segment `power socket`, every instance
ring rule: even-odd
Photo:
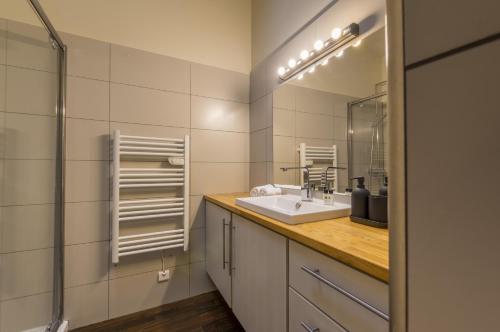
[[[161,271],[158,272],[158,283],[168,281],[170,278],[170,271],[168,268],[167,270]]]

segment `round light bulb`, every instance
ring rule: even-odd
[[[304,73],[303,75],[302,73],[298,75],[297,78],[298,80],[302,80],[304,77]]]
[[[309,51],[307,50],[302,50],[300,53],[300,57],[302,60],[306,60],[309,56]]]
[[[325,59],[321,64],[323,66],[327,65],[329,61],[329,59]]]
[[[331,33],[331,36],[333,40],[336,40],[340,38],[342,34],[342,32],[340,28],[334,28]]]
[[[282,66],[278,68],[278,75],[281,76],[285,74],[286,70],[286,69]]]
[[[291,68],[294,68],[295,67],[297,63],[295,59],[294,58],[290,58],[288,62],[288,66]]]
[[[312,66],[309,70],[308,72],[310,73],[314,73],[315,71],[315,66]]]
[[[342,50],[340,51],[336,54],[337,59],[338,58],[339,58],[343,56],[344,52],[344,50]]]
[[[353,44],[353,47],[359,47],[357,46],[361,45],[362,41],[361,39],[357,41]]]
[[[317,51],[321,50],[323,48],[324,44],[322,40],[317,40],[314,44],[314,49]]]

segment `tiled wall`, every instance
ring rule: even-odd
[[[18,331],[46,323],[50,320],[52,300],[54,207],[55,131],[56,119],[54,115],[57,92],[57,53],[49,46],[47,34],[43,29],[0,20],[0,194],[0,331]]]
[[[251,156],[252,160],[251,173],[251,184],[260,184],[270,182],[284,184],[299,184],[299,172],[292,170],[283,173],[279,168],[287,166],[298,166],[299,160],[298,147],[300,143],[322,146],[330,146],[336,143],[338,151],[338,166],[347,168],[347,103],[355,98],[347,96],[285,84],[272,93],[265,96],[252,103],[252,113],[255,109],[256,114],[251,113],[252,122],[262,123],[261,128],[266,124],[266,128],[251,133]],[[339,170],[339,190],[343,190],[347,185],[347,170]],[[259,169],[264,167],[262,160],[266,156],[266,178],[264,178],[264,171]]]
[[[198,64],[67,34],[61,35],[68,48],[67,115],[66,213],[65,316],[73,328],[116,317],[210,291],[213,287],[205,272],[205,225],[202,198],[203,193],[247,191],[249,184],[249,142],[250,138],[249,95],[249,75]],[[191,135],[191,242],[189,252],[168,251],[167,266],[174,269],[172,279],[166,283],[157,283],[157,273],[161,268],[160,253],[155,253],[132,256],[122,259],[117,267],[110,263],[109,239],[110,203],[110,159],[109,151],[110,135],[114,129],[120,129],[123,134],[149,136],[182,137],[186,134]],[[23,261],[12,255],[13,264],[33,272],[22,277],[23,284],[36,286],[45,281],[49,283],[45,295],[28,300],[20,299],[16,305],[26,307],[23,318],[33,322],[29,327],[45,324],[50,315],[51,269],[41,269],[37,255],[45,255],[44,250],[32,251]],[[43,153],[51,143],[47,137],[36,135],[39,124],[31,124],[34,136],[30,141],[39,147],[29,152],[34,156]],[[27,99],[24,91],[16,91],[27,103],[36,104],[36,98],[45,98],[45,85],[29,79],[21,83],[32,82],[35,97]],[[40,194],[40,187],[51,188],[52,179],[26,182],[26,188],[35,195]],[[24,161],[16,167],[29,168]],[[20,277],[20,271],[15,271],[12,276]],[[41,291],[27,289],[30,294]],[[34,212],[28,218],[42,213]],[[22,55],[35,58],[37,54],[29,55]],[[53,243],[48,238],[47,247]],[[46,235],[41,232],[33,237]],[[33,71],[34,77],[41,71]],[[43,271],[43,279],[37,271]],[[20,281],[12,281],[19,287]],[[10,312],[2,310],[2,316]]]

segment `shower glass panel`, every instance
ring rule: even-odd
[[[57,330],[61,316],[62,273],[58,273],[62,265],[61,241],[62,225],[62,138],[64,100],[62,96],[64,80],[64,52],[50,35],[34,9],[25,1],[14,10],[2,12],[0,20],[0,108],[1,142],[0,205],[0,331],[4,332],[29,330],[44,331],[50,326],[52,331]]]
[[[365,186],[373,193],[377,193],[387,175],[388,156],[387,109],[387,98],[386,94],[383,94],[350,103],[348,124],[349,130],[349,178],[361,176],[365,177]],[[350,185],[352,189],[356,186],[356,182],[350,179]]]

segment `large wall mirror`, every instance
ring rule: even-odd
[[[381,28],[367,36],[363,36],[363,41],[340,52],[336,52],[316,66],[307,68],[303,75],[297,76],[280,85],[273,93],[273,177],[275,183],[299,185],[303,183],[303,171],[295,169],[284,172],[280,168],[306,166],[310,168],[310,182],[320,186],[328,185],[342,193],[348,188],[352,188],[353,184],[349,178],[363,176],[369,190],[377,191],[387,175],[387,154],[388,150],[387,117],[388,112],[386,99],[387,77],[385,49],[385,29]],[[329,166],[336,166],[340,168],[329,172],[325,183],[324,170]]]

